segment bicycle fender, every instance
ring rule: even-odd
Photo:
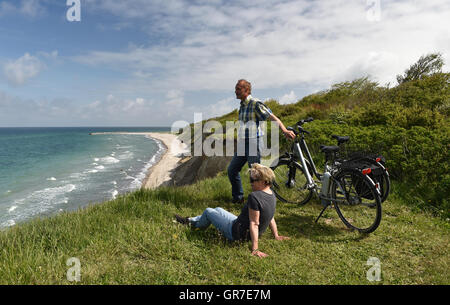
[[[376,187],[376,183],[372,180],[373,179],[369,177],[371,176],[365,175],[368,179],[370,183],[371,183],[373,187],[375,187],[376,190],[379,196],[381,197],[381,193],[378,187]]]

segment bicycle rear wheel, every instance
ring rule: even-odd
[[[373,165],[377,167],[381,173],[376,175],[370,174],[369,175],[374,181],[375,183],[379,183],[379,187],[381,195],[380,194],[381,203],[383,203],[387,198],[390,192],[390,179],[387,170],[380,168],[378,163],[374,158],[364,157],[366,158],[362,158],[358,159],[369,165]]]
[[[359,170],[343,169],[333,177],[330,190],[330,194],[332,201],[339,216],[344,223],[348,228],[357,230],[363,233],[371,233],[380,225],[382,211],[381,208],[381,201],[380,196],[374,184],[370,181],[368,177],[362,174]]]
[[[312,198],[312,190],[308,189],[306,175],[303,168],[298,164],[289,160],[285,160],[281,159],[272,169],[275,175],[275,181],[273,182],[272,189],[279,200],[287,202],[302,205],[306,204]]]

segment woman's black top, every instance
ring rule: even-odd
[[[233,224],[232,228],[233,240],[250,240],[249,228],[250,224],[249,213],[248,209],[250,208],[260,212],[259,227],[259,237],[266,230],[275,214],[276,202],[276,198],[274,194],[269,194],[263,191],[254,191],[248,196],[248,200],[242,209],[241,214],[237,218]]]

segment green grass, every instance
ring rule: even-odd
[[[39,219],[17,225],[0,233],[0,284],[71,284],[66,277],[66,260],[76,256],[81,262],[81,284],[449,284],[449,223],[424,212],[413,210],[394,192],[383,206],[383,218],[380,226],[373,234],[365,235],[347,230],[332,209],[328,210],[318,224],[313,223],[322,208],[315,200],[303,207],[277,202],[276,218],[280,234],[290,236],[291,240],[279,242],[273,239],[270,230],[264,234],[259,244],[261,250],[270,256],[264,259],[252,257],[249,250],[250,243],[228,243],[212,226],[206,230],[194,230],[174,222],[173,213],[189,216],[199,215],[206,207],[220,206],[236,214],[240,213],[240,207],[230,203],[231,186],[225,173],[221,173],[216,178],[204,180],[190,186],[142,190],[119,197],[113,201],[95,205],[76,212],[65,213],[45,219]],[[377,257],[381,262],[381,281],[370,283],[365,275],[371,266],[365,265],[370,257]],[[246,194],[250,193],[250,185],[244,183]]]

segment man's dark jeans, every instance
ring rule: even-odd
[[[253,163],[260,163],[261,157],[261,141],[259,137],[254,139],[250,139],[240,140],[242,142],[238,142],[238,148],[233,158],[228,167],[228,175],[232,188],[232,192],[233,200],[238,200],[243,199],[244,193],[241,180],[240,171],[247,161],[249,169]]]

